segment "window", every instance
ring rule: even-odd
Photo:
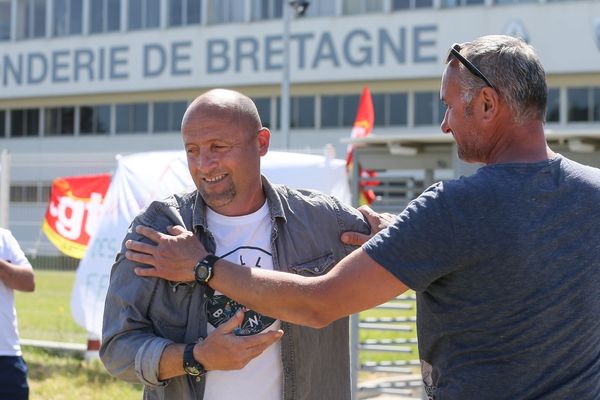
[[[38,195],[38,184],[23,184],[19,185],[10,185],[9,202],[18,202],[35,203],[39,202]]]
[[[296,96],[290,98],[290,128],[308,128],[315,127],[315,100],[314,96]],[[281,98],[277,97],[276,101],[277,107],[277,114],[278,126],[281,126]]]
[[[179,102],[160,102],[154,103],[153,114],[153,123],[154,121],[153,130],[155,132],[179,132],[181,128],[181,122],[187,106],[187,101],[181,101]]]
[[[0,110],[0,137],[2,138],[6,137],[6,126],[5,128],[6,120],[6,113],[4,110]]]
[[[252,9],[251,16],[252,20],[264,20],[282,18],[282,13],[283,11],[282,6],[283,2],[279,0],[252,0]]]
[[[11,111],[11,126],[10,137],[23,137],[38,136],[39,132],[39,109],[18,109]]]
[[[11,28],[11,0],[0,0],[0,41],[10,40]]]
[[[295,128],[309,128],[315,126],[315,98],[311,96],[299,96],[297,97],[292,97],[290,104],[291,107],[290,112],[290,127]]]
[[[74,135],[74,107],[60,107],[58,108],[49,108],[45,110],[45,128],[44,133],[46,136],[69,135]]]
[[[476,5],[482,5],[484,4],[484,0],[442,0],[441,5],[442,7],[447,8],[463,6]],[[505,0],[495,0],[498,1],[507,1]],[[507,0],[510,1],[514,1],[512,0]],[[533,1],[537,1],[539,0],[535,0]]]
[[[349,127],[353,126],[355,120],[358,107],[359,97],[358,95],[351,95],[337,96],[321,96],[321,127],[325,128],[330,127]]]
[[[159,27],[160,21],[159,17],[160,9],[160,0],[128,0],[128,28],[131,30],[147,29]]]
[[[327,0],[311,0],[309,5],[304,15],[310,17],[327,16],[333,16],[335,13],[335,1]]]
[[[343,14],[347,15],[354,14],[359,14],[375,12],[383,12],[383,0],[347,0],[343,2]]]
[[[550,88],[548,91],[548,96],[546,112],[546,122],[559,122],[560,118],[559,119],[560,101],[560,92],[558,88]]]
[[[238,22],[244,21],[245,2],[241,2],[238,0],[208,0],[207,18],[207,24],[216,24]]]
[[[414,125],[416,126],[441,124],[445,113],[445,108],[439,97],[439,92],[416,92],[414,95]]]
[[[419,8],[433,8],[433,0],[392,0],[392,10],[416,9]]]
[[[587,88],[569,88],[567,91],[568,113],[568,122],[577,122],[600,121],[600,88]]]
[[[408,102],[408,95],[405,93],[390,93],[388,94],[374,94],[372,97],[373,101],[375,118],[374,125],[377,126],[407,126]]]
[[[82,106],[80,109],[80,135],[101,134],[108,134],[110,131],[110,116],[111,114],[109,105],[97,105],[93,106]]]
[[[19,183],[10,185],[9,201],[12,202],[37,203],[46,203],[49,199],[51,185],[45,183]]]
[[[63,36],[77,34],[82,34],[82,13],[83,11],[82,0],[54,0],[53,17],[54,26],[53,27],[53,36]]]
[[[168,0],[169,18],[169,26],[179,26],[193,24],[199,24],[201,21],[201,0]]]
[[[19,38],[31,38],[44,37],[46,32],[46,0],[22,0],[18,3],[19,11],[18,9],[19,20],[17,26],[19,30],[18,35]]]
[[[589,114],[588,88],[569,88],[567,93],[568,95],[568,118],[569,122],[580,121],[587,121]]]
[[[340,100],[339,96],[321,96],[321,128],[335,127],[339,126],[339,116]]]
[[[42,184],[41,189],[41,196],[40,201],[43,203],[48,203],[48,202],[50,198],[51,189],[51,185],[49,184]]]
[[[144,103],[138,103],[136,104],[121,104],[116,106],[116,133],[146,133],[148,130],[148,104]]]
[[[120,0],[90,0],[90,33],[97,33],[117,31],[120,29]]]
[[[594,88],[592,92],[593,110],[593,120],[596,121],[600,121],[600,88]]]
[[[515,4],[538,3],[537,2],[540,0],[495,0],[494,3],[498,5]],[[547,0],[550,1],[555,1],[553,0]]]
[[[261,121],[263,126],[269,128],[274,128],[271,123],[271,98],[255,98],[253,100],[258,110]]]
[[[358,108],[359,100],[359,95],[346,95],[342,97],[342,102],[341,106],[342,116],[342,126],[347,127],[352,127],[355,121]]]

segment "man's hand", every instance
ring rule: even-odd
[[[396,218],[396,215],[389,213],[383,213],[379,214],[374,211],[367,205],[364,205],[358,208],[358,209],[364,216],[370,226],[371,230],[371,234],[362,234],[358,232],[344,232],[341,236],[341,241],[346,244],[360,246],[374,236],[379,232],[395,222]]]
[[[150,244],[128,239],[125,244],[127,249],[125,256],[129,260],[148,265],[151,267],[137,267],[134,271],[138,276],[156,277],[179,282],[190,282],[195,280],[194,273],[194,267],[198,261],[205,257],[208,253],[195,235],[181,226],[168,227],[168,234],[164,234],[146,226],[138,225],[135,231],[156,244]]]
[[[264,332],[256,335],[248,336],[236,336],[234,332],[242,322],[244,317],[244,312],[240,310],[231,318],[222,324],[203,341],[195,345],[194,350],[194,355],[195,359],[202,363],[207,370],[236,370],[245,367],[250,361],[258,356],[267,348],[279,339],[283,334],[282,330]]]

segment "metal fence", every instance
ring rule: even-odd
[[[415,297],[414,292],[402,295],[389,302],[376,307],[368,313],[363,313],[355,320],[358,325],[358,340],[355,344],[360,360],[357,370],[370,373],[374,377],[363,381],[357,388],[357,398],[366,398],[382,394],[399,396],[404,399],[421,399],[422,393],[422,381],[420,373],[420,366],[417,347]]]
[[[35,270],[41,270],[68,271],[75,271],[79,264],[80,260],[70,257],[62,255],[58,256],[50,256],[34,254],[25,254]]]

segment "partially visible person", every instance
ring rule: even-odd
[[[596,400],[600,398],[600,206],[600,170],[580,164],[552,151],[547,145],[544,131],[547,91],[544,68],[530,45],[509,36],[487,36],[451,47],[441,85],[441,98],[447,107],[441,129],[455,138],[461,160],[485,163],[474,175],[433,185],[406,207],[394,222],[324,275],[311,280],[298,276],[262,270],[251,271],[224,260],[218,260],[205,284],[260,312],[286,321],[320,327],[341,317],[380,304],[412,287],[417,293],[417,328],[423,380],[430,400],[534,400]],[[193,281],[192,266],[208,254],[197,242],[182,240],[186,234],[178,229],[176,236],[164,239],[148,228],[140,229],[156,246],[130,241],[127,257],[153,266],[136,270],[136,274],[185,281]],[[169,260],[161,256],[165,242],[182,243],[170,251],[189,257]]]
[[[334,198],[315,191],[295,189],[269,182],[260,172],[261,157],[267,154],[271,134],[261,123],[256,107],[250,98],[236,91],[217,89],[202,94],[188,107],[182,122],[182,134],[189,170],[197,190],[153,203],[134,219],[112,270],[104,312],[103,337],[100,356],[109,372],[120,379],[144,383],[144,399],[267,400],[346,400],[350,399],[349,324],[347,318],[341,318],[324,329],[314,329],[291,324],[257,313],[219,292],[214,292],[205,286],[203,275],[218,258],[243,264],[249,270],[278,270],[290,275],[319,277],[355,248],[339,241],[340,234],[347,230],[369,233],[369,226],[359,212]],[[184,226],[187,231],[184,240],[203,244],[215,254],[195,263],[196,282],[181,282],[138,278],[133,269],[143,266],[144,260],[131,261],[125,257],[127,243],[134,241],[150,246],[137,229],[148,225],[166,239],[166,250],[177,247],[177,242],[169,243],[170,234],[181,232]],[[168,259],[187,258],[185,251],[167,254]]]
[[[29,388],[27,380],[28,369],[21,352],[17,323],[17,317],[14,299],[14,290],[26,292],[33,292],[35,288],[34,273],[30,264],[15,238],[10,231],[0,228],[0,400],[23,400],[29,398]]]

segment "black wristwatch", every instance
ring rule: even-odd
[[[195,265],[194,270],[194,274],[196,282],[203,285],[208,286],[208,282],[209,282],[213,275],[213,268],[216,261],[220,258],[211,254],[209,254],[201,260]]]
[[[207,372],[203,365],[194,358],[193,352],[194,346],[198,343],[190,343],[185,346],[183,357],[183,366],[185,373],[191,376],[199,378]]]

